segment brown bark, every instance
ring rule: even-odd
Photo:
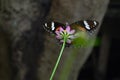
[[[103,18],[107,8],[108,2],[108,0],[73,0],[53,0],[52,5],[49,16],[47,17],[50,19],[54,19],[52,20],[64,23],[68,22],[71,23],[79,20],[86,19],[90,19],[97,20],[101,25],[101,22]],[[40,60],[40,67],[39,74],[43,76],[40,77],[40,80],[48,80],[52,71],[53,67],[55,64],[57,58],[59,54],[60,47],[56,45],[55,41],[54,40],[49,38],[50,37],[46,37],[45,48],[44,53],[41,60],[44,62],[42,64]],[[76,49],[78,54],[75,57],[72,64],[72,68],[70,70],[69,74],[65,73],[67,74],[65,79],[61,79],[64,80],[77,80],[77,77],[80,70],[82,66],[85,62],[88,57],[89,57],[92,47],[88,47],[90,48],[80,48]],[[73,56],[73,49],[71,48],[66,48],[64,52],[62,57],[61,62],[59,65],[58,69],[54,78],[54,80],[58,80],[62,78],[59,77],[65,72],[61,70],[64,69],[66,62],[70,56]],[[44,73],[43,70],[46,70]],[[94,33],[97,34],[97,33],[98,32]],[[46,65],[46,67],[43,66]]]
[[[0,31],[0,80],[10,80],[11,76],[12,76],[11,73],[11,65],[9,59],[10,61],[9,57],[10,53],[10,43],[9,38],[6,33],[5,33],[2,31]]]
[[[43,46],[44,40],[44,33],[42,25],[43,21],[44,23],[44,18],[47,14],[49,10],[49,6],[50,4],[49,0],[48,1],[38,0],[32,1],[34,0],[0,0],[0,31],[2,30],[5,34],[6,32],[6,36],[9,36],[9,40],[7,41],[12,41],[7,44],[11,44],[10,51],[7,50],[9,49],[6,49],[5,44],[7,47],[6,43],[3,43],[0,48],[4,48],[8,52],[4,53],[0,53],[0,54],[4,56],[5,61],[3,59],[0,61],[4,61],[1,65],[6,66],[6,63],[9,63],[9,60],[5,59],[10,56],[10,64],[12,64],[10,70],[13,70],[9,73],[3,75],[7,77],[8,74],[14,75],[9,78],[9,75],[8,78],[10,80],[36,80],[37,78],[37,59],[38,59],[40,54],[42,53],[44,45]],[[0,37],[2,40],[2,38],[4,39],[4,35],[1,34],[3,37]],[[2,80],[7,80],[5,79],[4,79],[0,78]],[[4,49],[0,49],[1,50],[4,50]],[[5,67],[4,70],[2,71],[5,71]],[[11,53],[11,55],[8,54]],[[2,41],[1,42],[2,44]],[[0,51],[1,52],[3,51]]]
[[[107,33],[104,33],[102,37],[102,40],[100,41],[102,41],[100,49],[99,59],[98,62],[97,71],[95,72],[95,76],[96,80],[106,80],[107,66],[109,53],[110,45],[111,38],[110,37]]]

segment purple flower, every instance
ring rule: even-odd
[[[66,39],[66,43],[70,44],[74,38],[74,36],[75,30],[71,30],[71,27],[70,26],[66,26],[66,29],[63,29],[63,27],[59,27],[55,32],[56,33],[56,37],[59,41],[60,39],[60,42],[63,42],[65,37]]]

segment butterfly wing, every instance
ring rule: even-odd
[[[55,34],[55,32],[59,27],[63,27],[64,29],[65,25],[64,24],[57,22],[47,22],[49,23],[45,23],[43,27],[44,27],[45,30],[51,33]]]
[[[91,32],[92,31],[98,26],[98,22],[93,20],[83,20],[73,23],[69,26],[72,26],[70,27],[78,31],[83,31],[87,32],[87,31]]]
[[[72,43],[75,46],[81,46],[81,45],[84,45],[84,46],[90,45],[91,42],[90,42],[90,40],[88,40],[90,36],[89,36],[89,33],[91,34],[91,32],[94,32],[94,31],[98,25],[98,22],[97,21],[92,21],[92,20],[81,20],[81,21],[77,21],[78,22],[72,23],[70,26],[71,28],[74,29],[76,33],[75,33],[75,38]],[[93,41],[92,39],[91,41]],[[89,41],[89,42],[88,41]]]

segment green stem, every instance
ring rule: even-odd
[[[63,42],[61,50],[58,58],[54,68],[50,78],[50,80],[53,80],[53,77],[55,73],[59,63],[64,49],[65,47],[66,37],[64,37],[64,42]]]

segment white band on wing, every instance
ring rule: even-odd
[[[46,28],[47,27],[47,23],[45,23]]]
[[[54,22],[52,22],[51,29],[54,30],[55,29]]]
[[[95,27],[97,24],[97,22],[95,20],[94,23]]]
[[[85,28],[89,30],[90,30],[90,26],[89,25],[87,22],[87,21],[84,20]]]

